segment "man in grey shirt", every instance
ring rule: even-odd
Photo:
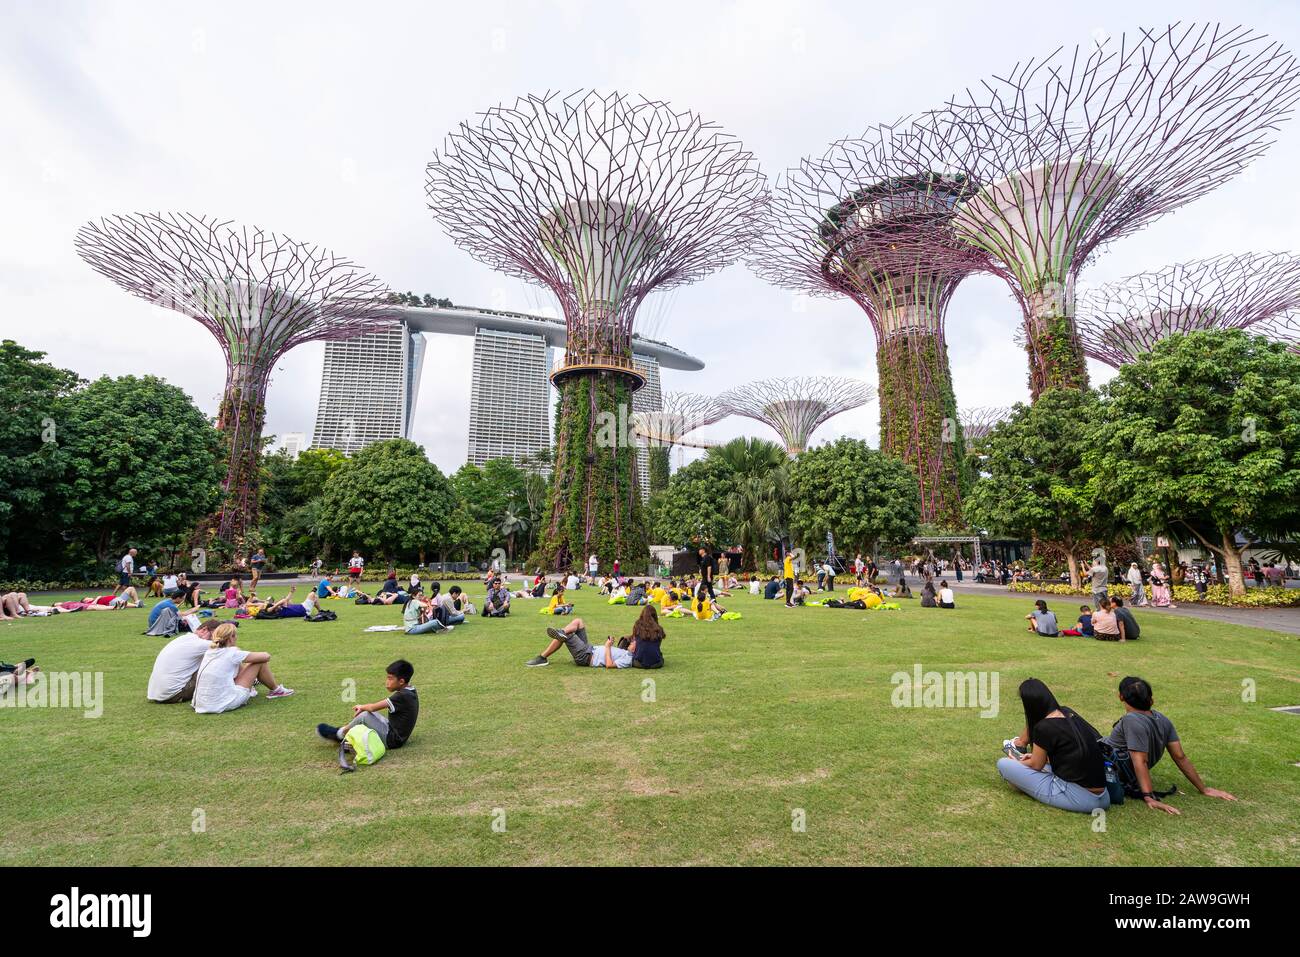
[[[1122,598],[1116,596],[1110,599],[1113,615],[1124,624],[1123,633],[1127,640],[1137,640],[1140,636],[1140,627],[1134,615],[1124,604]]]
[[[1194,766],[1183,750],[1179,736],[1170,719],[1153,708],[1154,699],[1151,687],[1144,679],[1129,676],[1123,679],[1119,686],[1119,696],[1125,707],[1125,713],[1116,723],[1106,740],[1111,746],[1128,752],[1145,802],[1149,807],[1176,815],[1182,813],[1177,809],[1155,798],[1150,770],[1167,751],[1186,778],[1203,795],[1234,802],[1236,798],[1227,792],[1207,787]]]
[[[1089,570],[1093,603],[1095,607],[1100,604],[1100,600],[1107,597],[1107,586],[1109,573],[1103,557],[1097,556]]]

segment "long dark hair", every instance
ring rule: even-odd
[[[1059,703],[1045,683],[1038,678],[1029,678],[1020,685],[1018,689],[1022,702],[1031,744],[1036,726],[1050,713],[1060,708]]]
[[[665,637],[665,633],[659,622],[657,608],[652,602],[644,606],[642,611],[635,622],[632,631],[632,636],[639,644],[643,641],[660,642]]]

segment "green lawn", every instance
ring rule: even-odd
[[[956,611],[921,610],[914,601],[895,613],[786,608],[743,595],[728,603],[743,621],[668,620],[662,671],[578,669],[562,649],[546,669],[521,664],[546,644],[537,603],[519,602],[510,620],[474,620],[443,637],[361,632],[366,625],[398,622],[399,610],[330,601],[337,623],[246,622],[240,646],[273,652],[273,669],[298,694],[223,715],[196,715],[188,705],[154,706],[143,695],[159,639],[143,637],[145,612],[89,613],[0,624],[0,660],[35,656],[46,671],[103,671],[104,715],[90,720],[74,709],[1,709],[6,771],[0,778],[0,863],[11,864],[928,864],[1296,864],[1300,859],[1296,812],[1300,801],[1300,718],[1268,709],[1300,702],[1300,638],[1140,612],[1144,639],[1123,646],[1076,639],[1038,639],[1021,631],[1029,600],[999,596],[961,597]],[[1114,688],[1126,673],[1147,677],[1208,783],[1236,793],[1236,805],[1180,793],[1177,819],[1130,802],[1111,810],[1101,833],[1089,817],[1050,809],[1010,790],[995,773],[1000,743],[1023,724],[1015,686],[1035,675],[1103,731],[1123,711]],[[423,711],[411,742],[375,766],[340,775],[334,750],[315,736],[314,725],[347,717],[343,683],[355,680],[360,702],[382,698],[384,666],[401,655],[414,662]],[[891,675],[923,669],[999,672],[1002,712],[994,720],[970,710],[893,708]],[[575,598],[596,639],[629,631],[635,610],[607,604],[585,588]],[[1186,784],[1168,758],[1156,769],[1156,785]],[[1256,682],[1258,702],[1242,702],[1243,679]],[[207,829],[194,832],[195,809],[202,809]],[[645,680],[654,680],[653,701],[642,700]],[[807,830],[791,827],[800,808]]]

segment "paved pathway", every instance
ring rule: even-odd
[[[1142,614],[1154,614],[1189,617],[1267,629],[1300,636],[1300,607],[1280,608],[1236,608],[1204,604],[1181,604],[1174,608],[1158,608],[1147,606],[1141,609]],[[975,584],[970,582],[957,583],[948,579],[954,590],[963,593],[1024,597],[1031,600],[1036,594],[1058,603],[1076,597],[1081,601],[1086,600],[1084,596],[1066,596],[1044,593],[1008,592],[1003,586]],[[918,586],[910,576],[909,583],[915,592]]]

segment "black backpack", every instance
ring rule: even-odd
[[[1125,797],[1142,800],[1144,796],[1132,762],[1131,756],[1126,748],[1119,748],[1109,743],[1105,737],[1098,737],[1098,743],[1104,759],[1110,763],[1123,790]],[[1155,790],[1151,792],[1156,799],[1162,799],[1178,792],[1174,784],[1169,790],[1163,791]],[[1153,725],[1153,730],[1159,730],[1154,719],[1144,715]],[[1116,721],[1112,727],[1117,726],[1122,718]],[[1113,803],[1123,803],[1121,799]]]
[[[337,620],[337,614],[331,610],[323,609],[319,609],[313,614],[305,617],[303,620],[311,622],[333,621]]]

